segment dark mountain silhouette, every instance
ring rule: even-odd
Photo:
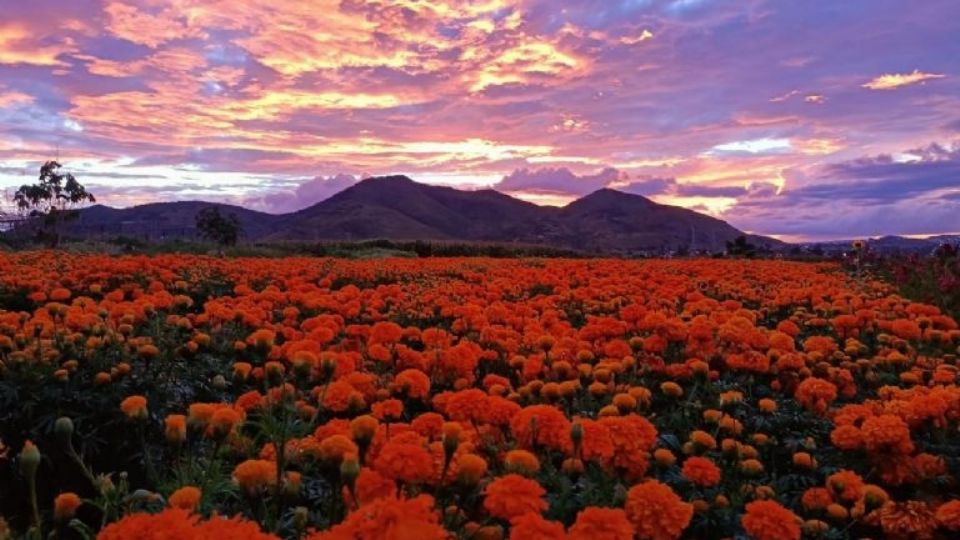
[[[153,203],[118,209],[100,205],[96,205],[80,210],[78,219],[68,224],[70,234],[82,236],[124,236],[154,240],[173,239],[196,239],[195,217],[201,210],[213,206],[219,207],[222,213],[235,215],[240,222],[246,239],[258,239],[275,232],[283,221],[284,217],[251,210],[238,206],[198,201]]]
[[[684,208],[659,204],[639,195],[628,194],[610,189],[601,189],[573,202],[561,209],[559,214],[560,222],[567,226],[567,246],[594,251],[613,252],[624,250],[655,250],[663,248],[717,251],[723,249],[727,241],[731,241],[744,233],[721,220]],[[776,240],[758,237],[750,240],[767,248],[775,244]]]
[[[319,203],[290,215],[285,227],[269,238],[280,240],[320,240],[324,239],[349,240],[380,238],[407,240],[431,240],[510,241],[512,235],[520,232],[518,227],[535,225],[542,212],[542,208],[492,190],[466,191],[417,183],[404,176],[387,176],[367,179]]]
[[[273,215],[229,205],[220,205],[222,213],[235,214],[243,227],[246,239],[256,241],[330,241],[379,239],[457,241],[536,244],[609,254],[649,252],[683,249],[698,251],[722,251],[728,241],[745,234],[721,220],[686,209],[656,203],[644,197],[603,188],[561,208],[538,206],[490,189],[471,191],[420,184],[404,176],[386,176],[366,179],[317,204],[291,214]],[[71,231],[72,235],[127,236],[149,239],[195,238],[194,218],[197,212],[215,203],[197,202],[153,203],[120,210],[99,205],[84,209]],[[751,242],[763,247],[780,247],[783,243],[766,237],[750,237]]]

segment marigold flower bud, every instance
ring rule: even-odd
[[[40,463],[41,459],[41,455],[38,449],[31,441],[26,440],[19,456],[20,469],[23,475],[29,479],[33,478]]]
[[[199,488],[192,486],[184,486],[173,492],[168,498],[168,502],[171,507],[183,509],[192,512],[196,509],[202,496],[202,492]]]
[[[81,498],[76,494],[72,492],[66,492],[57,496],[54,501],[54,519],[59,522],[64,522],[74,517],[76,511],[82,504]]]
[[[123,401],[122,400],[120,407],[122,411],[129,419],[136,420],[146,420],[148,417],[147,400],[143,396],[137,395],[126,397]]]
[[[70,418],[65,416],[57,419],[54,425],[54,433],[59,443],[66,448],[71,447],[72,441],[72,437],[74,430],[74,424]]]
[[[585,467],[583,461],[578,458],[566,458],[561,465],[561,471],[572,478],[576,478],[584,472]]]

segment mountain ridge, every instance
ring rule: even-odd
[[[375,239],[485,242],[534,244],[608,254],[678,251],[722,251],[728,242],[743,234],[762,247],[777,248],[787,244],[771,238],[748,235],[722,220],[684,208],[660,204],[641,196],[603,187],[562,207],[539,206],[492,189],[471,191],[419,183],[401,174],[367,178],[311,206],[286,214],[271,214],[233,205],[203,201],[152,203],[120,209],[97,205],[85,208],[67,233],[82,236],[129,236],[147,239],[195,238],[194,216],[202,209],[213,205],[237,216],[248,240],[267,242],[306,241],[353,241]]]

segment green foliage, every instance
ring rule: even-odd
[[[221,247],[230,246],[235,246],[242,232],[242,228],[238,219],[234,214],[222,215],[219,208],[215,206],[211,206],[202,210],[196,215],[195,220],[196,227],[201,237],[216,243]]]

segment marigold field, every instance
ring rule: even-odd
[[[0,538],[144,538],[475,539],[602,539],[751,538],[757,540],[816,538],[948,539],[960,537],[960,389],[957,385],[958,323],[935,308],[903,299],[886,283],[852,276],[836,265],[773,261],[701,260],[650,261],[594,260],[396,259],[361,261],[310,258],[234,259],[178,255],[116,257],[28,251],[0,256]]]

